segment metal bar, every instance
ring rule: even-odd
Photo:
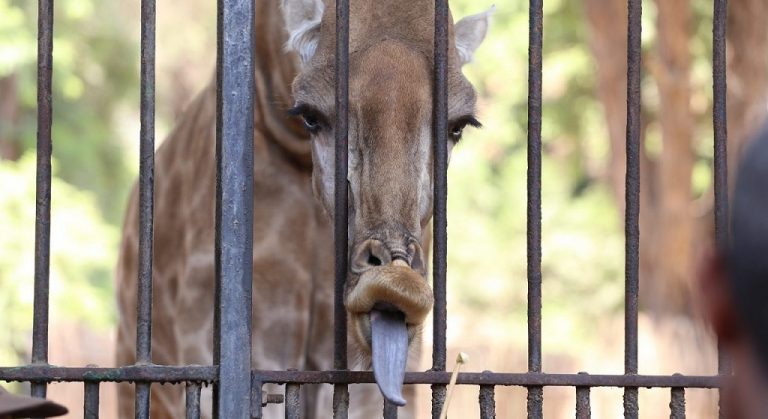
[[[484,385],[480,387],[479,394],[480,416],[481,419],[496,419],[495,404],[495,387],[490,385]]]
[[[447,140],[448,128],[447,85],[449,8],[447,0],[435,0],[434,45],[433,133],[434,139],[433,150],[434,156],[433,167],[434,173],[433,238],[434,242],[433,255],[433,287],[435,299],[433,317],[433,371],[444,371],[446,367],[447,289],[446,279],[447,267]],[[446,394],[446,387],[439,385],[432,385],[432,417],[437,419],[440,415]]]
[[[628,0],[627,99],[626,153],[625,212],[625,374],[638,374],[638,304],[639,282],[639,223],[640,201],[640,146],[641,124],[641,60],[642,4],[641,0]],[[638,388],[626,388],[624,394],[624,418],[638,419]]]
[[[334,387],[333,402],[333,414],[334,419],[343,418],[347,418],[348,414],[349,406],[349,394],[347,386],[350,382],[337,383]],[[347,371],[336,371],[339,372],[349,372]]]
[[[214,417],[233,419],[251,419],[251,344],[253,185],[253,142],[254,42],[254,3],[250,0],[218,0],[217,105],[217,179],[216,222],[216,290],[214,346],[214,359],[219,368],[219,380],[214,389]]]
[[[201,389],[200,384],[196,383],[187,383],[185,390],[186,415],[186,419],[200,419],[201,414],[200,411],[200,399]]]
[[[214,383],[218,381],[218,368],[214,366],[131,366],[116,368],[81,368],[28,365],[19,367],[0,367],[0,381],[45,382],[127,382],[131,381],[176,383],[187,382]],[[724,378],[718,375],[706,376],[620,375],[551,374],[474,372],[458,374],[457,385],[547,386],[624,387],[651,387],[719,388]],[[336,384],[375,383],[373,375],[370,371],[271,371],[255,370],[253,374],[254,382],[281,384]],[[404,382],[407,384],[448,384],[450,380],[450,372],[406,372]]]
[[[529,57],[528,80],[528,162],[527,185],[527,272],[528,294],[528,372],[540,373],[542,369],[541,342],[541,189],[541,133],[542,103],[542,58],[543,36],[543,0],[529,0]],[[531,419],[543,419],[543,387],[529,387],[527,398],[527,417]]]
[[[344,303],[344,292],[348,271],[349,244],[348,219],[348,95],[349,72],[348,64],[349,54],[349,0],[336,0],[336,10],[335,105],[336,110],[335,127],[336,134],[335,143],[335,179],[334,196],[335,200],[334,219],[335,267],[334,316],[334,370],[347,370],[347,321]],[[348,415],[349,393],[346,385],[334,385],[333,408],[335,419],[346,419]]]
[[[590,387],[580,386],[576,388],[576,419],[590,419],[591,417]]]
[[[139,187],[139,247],[138,251],[139,263],[138,271],[136,360],[139,365],[151,364],[152,285],[153,235],[154,177],[154,151],[155,137],[154,133],[155,107],[155,25],[156,21],[155,0],[141,0],[141,27],[140,138]],[[150,383],[136,383],[135,408],[137,418],[148,419],[150,406]]]
[[[84,419],[99,419],[99,382],[85,382],[84,387]]]
[[[610,387],[654,387],[719,388],[722,378],[718,376],[670,376],[638,375],[602,375],[568,374],[510,373],[460,373],[456,384],[465,385],[496,385],[529,387],[533,386]],[[291,383],[304,384],[332,384],[375,383],[373,375],[370,371],[253,371],[256,378],[259,382],[281,384]],[[404,384],[435,384],[444,385],[450,382],[450,373],[443,371],[429,371],[425,372],[406,372]]]
[[[50,244],[51,178],[51,166],[52,144],[51,132],[52,122],[52,98],[53,0],[38,0],[38,58],[37,103],[38,107],[37,120],[36,206],[34,288],[33,340],[31,362],[35,364],[48,364],[48,339]],[[36,397],[46,397],[46,387],[44,383],[32,383],[31,394]]]
[[[729,234],[728,221],[729,216],[728,199],[727,130],[727,67],[726,60],[727,44],[726,40],[727,30],[727,18],[728,0],[715,0],[713,15],[713,98],[714,156],[714,184],[715,206],[715,236],[717,247],[722,250],[727,246]],[[723,375],[729,374],[731,369],[729,361],[720,341],[718,344],[718,374]],[[723,417],[721,397],[719,404],[719,417]]]
[[[670,414],[670,419],[686,419],[685,403],[685,392],[684,388],[675,387],[671,389]]]
[[[263,391],[263,383],[260,381],[253,381],[251,387],[251,407],[250,409],[252,418],[261,419],[263,416],[262,407],[269,403],[269,395],[265,395]],[[283,400],[283,396],[279,394],[281,404]]]
[[[384,400],[383,413],[383,415],[384,419],[397,419],[398,415],[398,406],[393,404],[386,400]]]
[[[285,419],[300,419],[303,413],[303,410],[301,402],[301,386],[298,384],[286,384],[285,411]]]
[[[102,382],[156,382],[177,383],[188,381],[211,383],[218,380],[218,369],[214,366],[160,366],[156,365],[144,366],[130,366],[115,368],[109,368],[89,367],[85,368],[61,367],[42,365],[29,365],[17,367],[0,367],[0,381],[65,382],[81,382],[85,381]]]

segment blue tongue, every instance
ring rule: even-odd
[[[404,406],[406,402],[402,395],[402,389],[408,353],[408,337],[404,314],[398,311],[387,311],[373,310],[370,314],[372,341],[372,354],[373,368],[375,379],[385,399],[398,406]]]

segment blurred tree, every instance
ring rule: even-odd
[[[641,175],[641,304],[652,312],[690,314],[692,266],[712,224],[710,198],[707,211],[696,211],[696,199],[703,193],[694,186],[696,162],[703,161],[708,167],[711,160],[711,105],[699,110],[692,90],[694,82],[699,89],[705,86],[698,68],[711,68],[711,47],[703,50],[701,40],[711,35],[712,6],[686,0],[656,0],[653,4],[645,4],[646,15],[656,19],[655,31],[645,24],[643,65],[647,73],[644,77],[644,124]],[[739,156],[746,136],[765,115],[765,99],[768,92],[768,36],[762,24],[768,16],[768,5],[760,0],[734,0],[729,3],[728,39],[729,43],[729,138],[731,170]],[[591,46],[598,65],[598,96],[602,103],[610,133],[611,155],[609,162],[609,179],[619,209],[623,209],[624,197],[626,98],[626,62],[615,57],[626,57],[626,37],[614,35],[627,32],[626,0],[584,0],[591,33]]]

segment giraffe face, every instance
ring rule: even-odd
[[[372,359],[376,371],[377,324],[389,322],[389,316],[379,316],[379,312],[393,313],[403,325],[400,330],[407,347],[415,341],[424,320],[433,306],[433,294],[428,284],[425,248],[429,241],[424,235],[431,218],[433,201],[433,126],[432,1],[423,2],[424,9],[418,17],[419,4],[409,4],[400,11],[389,2],[351,1],[350,16],[348,175],[350,267],[346,286],[345,303],[350,316],[350,334],[363,359]],[[324,16],[325,5],[319,0],[283,0],[283,8],[290,37],[288,47],[298,52],[302,70],[293,83],[295,106],[291,112],[302,118],[312,140],[313,186],[315,195],[332,219],[334,211],[335,30],[332,16]],[[486,34],[488,12],[466,18],[449,28],[451,36],[448,72],[448,154],[459,140],[466,125],[480,126],[475,117],[476,92],[461,72],[461,66],[467,62]],[[391,16],[402,12],[410,17],[404,23]]]

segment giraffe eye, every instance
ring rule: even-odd
[[[478,128],[483,125],[473,116],[469,115],[460,118],[455,121],[451,124],[450,133],[449,131],[450,137],[454,142],[458,142],[461,138],[463,133],[464,128],[468,126],[472,126]]]
[[[320,130],[320,123],[318,119],[312,115],[302,115],[303,120],[305,129],[311,133],[314,133]]]
[[[315,108],[306,104],[299,104],[288,111],[289,115],[301,117],[305,128],[309,133],[315,134],[328,125],[327,120],[322,113],[321,113]]]

